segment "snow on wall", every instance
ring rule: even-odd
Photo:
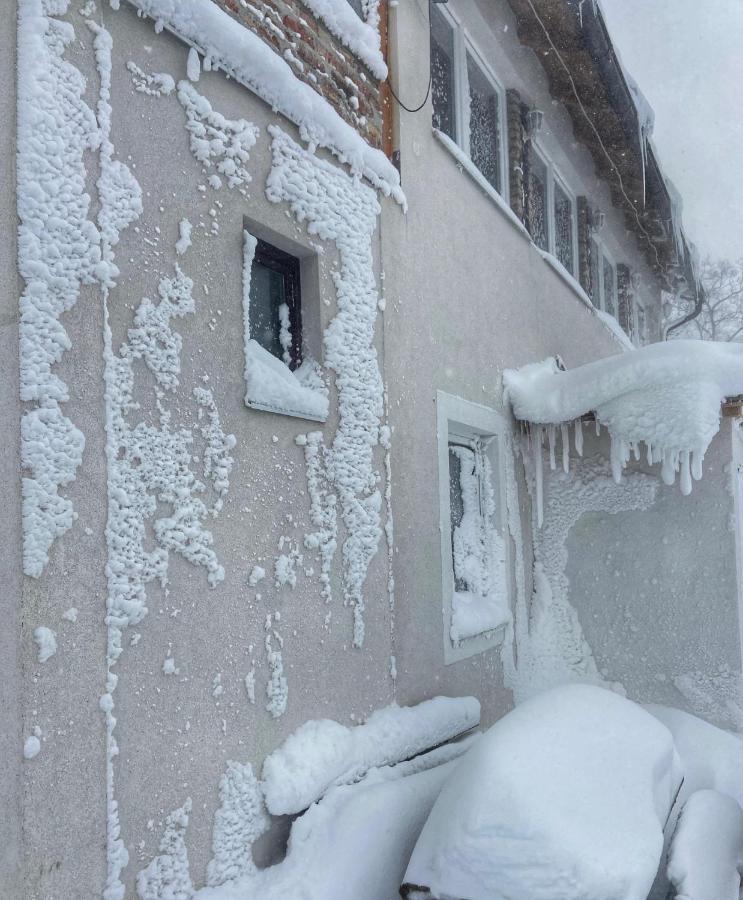
[[[340,256],[340,270],[334,273],[338,311],[324,334],[324,365],[335,372],[338,395],[339,423],[331,446],[323,452],[325,479],[339,496],[341,517],[347,531],[342,550],[345,599],[354,609],[354,646],[361,647],[364,639],[364,582],[369,563],[377,551],[381,533],[381,495],[377,486],[380,476],[374,467],[373,452],[380,440],[380,425],[383,412],[383,387],[373,340],[379,299],[374,276],[371,240],[380,210],[376,194],[357,180],[304,150],[277,126],[271,126],[273,165],[267,180],[266,195],[273,202],[287,201],[298,221],[307,223],[308,232],[336,243]]]
[[[167,816],[163,835],[159,847],[160,853],[137,875],[137,892],[140,900],[191,900],[194,891],[189,872],[189,862],[185,839],[192,804],[189,797],[181,807],[175,810]]]
[[[318,431],[296,437],[296,442],[304,448],[307,484],[310,507],[309,511],[310,521],[317,530],[304,535],[304,544],[307,549],[317,549],[320,557],[320,578],[322,596],[328,605],[332,600],[331,573],[337,545],[337,523],[336,496],[328,492],[324,475],[326,468],[323,457],[326,453],[322,432]],[[330,621],[328,617],[326,624]]]
[[[473,697],[455,698],[437,697],[413,707],[398,707],[394,705],[375,711],[363,725],[347,728],[332,720],[310,720],[298,728],[280,747],[266,758],[263,768],[263,787],[267,808],[275,815],[300,812],[321,797],[331,785],[356,781],[370,769],[399,762],[476,727],[480,720],[480,703]]]
[[[84,153],[99,146],[100,133],[92,111],[84,101],[85,81],[81,73],[62,57],[75,36],[73,27],[52,17],[66,11],[68,3],[45,4],[40,0],[29,0],[18,7],[18,150],[17,154],[18,268],[26,286],[20,299],[20,399],[36,404],[23,414],[21,428],[21,460],[29,474],[23,478],[23,563],[25,574],[40,577],[52,543],[72,526],[75,516],[71,501],[58,493],[60,488],[71,483],[82,460],[85,437],[62,412],[60,405],[70,398],[66,385],[51,369],[72,345],[60,319],[77,301],[81,285],[93,282],[100,270],[100,234],[88,217],[90,198],[85,189]]]
[[[289,64],[257,35],[240,24],[215,4],[201,0],[129,0],[141,11],[155,20],[158,28],[166,27],[196,47],[201,54],[209,58],[212,70],[221,69],[252,90],[273,108],[298,126],[302,140],[307,141],[313,151],[318,146],[327,148],[344,163],[349,165],[353,173],[362,175],[378,188],[404,205],[405,199],[400,187],[399,173],[382,151],[370,147],[353,127],[347,124],[319,93],[296,77]]]
[[[343,44],[365,63],[375,77],[381,81],[387,77],[387,67],[381,51],[380,33],[378,27],[379,15],[375,4],[374,15],[370,20],[367,12],[367,21],[362,21],[346,0],[301,0],[312,11]]]
[[[588,512],[616,513],[649,508],[655,501],[659,484],[652,477],[641,473],[631,473],[620,486],[612,478],[608,463],[598,458],[588,458],[572,462],[570,473],[557,472],[550,478],[543,528],[534,530],[534,591],[531,607],[526,609],[523,586],[517,593],[514,655],[504,655],[506,680],[518,703],[558,683],[577,682],[604,684],[574,608],[569,601],[570,586],[566,573],[568,558],[566,544],[570,529]]]

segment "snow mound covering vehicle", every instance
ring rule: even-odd
[[[403,889],[410,896],[490,900],[646,900],[663,854],[663,831],[682,780],[681,766],[669,729],[641,707],[609,691],[585,684],[554,688],[522,704],[490,728],[461,761],[444,786],[419,837],[408,866]]]

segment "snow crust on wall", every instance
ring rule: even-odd
[[[38,648],[38,662],[43,664],[49,660],[57,651],[57,647],[56,632],[45,626],[39,626],[34,631],[34,639]]]
[[[703,458],[720,425],[720,407],[725,398],[743,393],[743,347],[734,344],[687,340],[646,346],[630,354],[604,359],[567,371],[559,371],[554,359],[504,372],[504,384],[517,419],[541,425],[569,423],[592,411],[599,422],[608,428],[612,443],[612,472],[618,482],[631,453],[639,458],[641,445],[645,443],[648,460],[662,464],[661,474],[665,483],[672,484],[678,471],[682,493],[689,494],[693,479],[701,479]]]
[[[375,186],[404,205],[405,199],[400,187],[399,173],[382,152],[369,146],[357,132],[343,120],[321,95],[296,77],[289,64],[256,34],[246,28],[213,3],[202,0],[129,0],[140,10],[190,43],[211,60],[212,70],[221,69],[252,90],[273,108],[298,126],[302,140],[307,141],[313,151],[318,146],[326,148],[351,168],[352,173],[364,176]]]
[[[570,473],[557,472],[550,478],[543,529],[534,529],[534,582],[532,602],[527,606],[524,584],[517,586],[517,603],[515,615],[515,653],[504,657],[506,678],[517,703],[559,683],[580,682],[600,685],[605,683],[586,640],[575,609],[570,603],[570,587],[566,572],[568,559],[567,540],[571,529],[587,512],[604,512],[610,514],[651,508],[657,495],[658,483],[653,477],[640,473],[631,473],[620,486],[614,482],[607,462],[597,457],[571,461]],[[509,513],[517,499],[513,496],[509,502]],[[517,560],[523,557],[523,550],[517,550]],[[527,450],[525,456],[530,459],[531,452]]]
[[[189,900],[195,895],[189,871],[189,863],[185,837],[192,805],[189,797],[181,807],[175,810],[167,816],[164,831],[159,848],[159,854],[137,876],[137,892],[140,900]]]
[[[378,25],[378,12],[375,21],[362,21],[346,0],[301,0],[324,24],[331,32],[367,66],[375,77],[382,82],[387,76],[387,67],[381,51],[381,40]]]
[[[175,90],[175,82],[171,75],[167,73],[155,73],[149,74],[143,71],[137,64],[130,60],[127,63],[127,68],[131,74],[135,88],[138,92],[157,97],[170,94]]]
[[[413,707],[398,707],[394,705],[375,711],[363,725],[348,728],[332,720],[311,720],[303,724],[276,750],[265,759],[262,773],[264,794],[269,811],[276,815],[300,812],[321,797],[331,785],[356,781],[370,769],[399,762],[476,727],[480,719],[480,703],[473,697],[455,698],[437,697]]]
[[[23,563],[25,574],[40,577],[52,543],[72,526],[75,516],[71,501],[58,491],[72,482],[82,459],[85,437],[63,413],[60,405],[70,398],[67,386],[52,369],[72,344],[60,318],[76,304],[81,285],[93,282],[100,272],[100,234],[88,217],[90,198],[85,189],[85,152],[99,147],[100,135],[94,114],[84,100],[85,79],[77,69],[63,58],[65,49],[75,38],[73,26],[52,17],[66,13],[68,2],[46,3],[30,0],[18,6],[18,149],[17,154],[18,268],[26,286],[20,299],[20,399],[35,404],[23,414],[21,426],[21,460],[29,474],[22,479]]]
[[[459,458],[459,480],[463,509],[461,521],[452,533],[454,579],[464,583],[466,590],[454,590],[450,634],[453,643],[493,630],[508,623],[511,617],[508,600],[505,541],[498,531],[493,520],[496,513],[490,461],[485,454],[477,455],[468,447],[452,446],[449,450]]]
[[[721,667],[716,670],[696,670],[684,672],[673,677],[673,683],[689,704],[689,708],[697,714],[724,727],[743,733],[743,678],[740,672],[728,667]]]
[[[369,563],[376,553],[381,536],[381,494],[377,486],[381,476],[374,468],[373,450],[380,443],[380,426],[383,413],[383,388],[374,341],[379,296],[375,282],[371,241],[380,207],[375,193],[362,183],[301,148],[280,127],[271,125],[273,165],[267,180],[266,195],[274,203],[286,201],[299,222],[305,222],[309,233],[335,242],[340,256],[340,270],[332,273],[337,295],[337,313],[324,333],[324,366],[334,371],[338,398],[339,423],[331,445],[314,459],[324,461],[324,478],[337,494],[346,534],[342,548],[344,599],[354,610],[354,646],[361,647],[364,639],[364,582]]]

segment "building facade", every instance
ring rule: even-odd
[[[664,180],[650,140],[651,113],[612,48],[599,9],[569,0],[451,0],[447,3],[325,0],[143,0],[76,3],[18,0],[18,32],[4,31],[5,176],[18,190],[2,206],[9,238],[0,253],[4,282],[3,399],[9,438],[2,484],[8,538],[4,555],[3,728],[2,896],[33,898],[166,896],[168,874],[148,894],[137,877],[153,863],[173,812],[190,808],[185,838],[192,889],[216,882],[211,833],[229,760],[260,767],[266,756],[306,720],[330,718],[351,726],[387,704],[409,705],[438,695],[478,697],[487,726],[545,677],[535,643],[532,669],[518,662],[518,631],[538,573],[554,562],[553,579],[567,578],[534,522],[531,473],[519,454],[523,434],[503,395],[502,372],[555,356],[570,368],[663,338],[663,292],[694,294],[696,281],[674,193]],[[290,822],[277,816],[251,850],[259,866],[280,860]],[[608,642],[600,674],[589,652],[575,664],[612,681],[638,670]],[[595,623],[581,566],[571,573],[581,622]],[[572,520],[551,520],[548,502],[545,522],[557,546],[577,539]],[[639,487],[629,507],[597,504],[607,514],[647,508],[652,498]],[[737,635],[716,662],[733,670],[740,665]],[[634,693],[651,700],[652,666]],[[569,558],[577,564],[592,552],[586,538]],[[737,578],[725,569],[722,597]]]

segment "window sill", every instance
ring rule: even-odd
[[[477,168],[472,161],[452,139],[434,127],[433,132],[436,138],[452,155],[461,167],[489,197],[517,231],[528,241],[532,242],[531,236],[523,224],[512,210],[506,201],[492,186]]]

